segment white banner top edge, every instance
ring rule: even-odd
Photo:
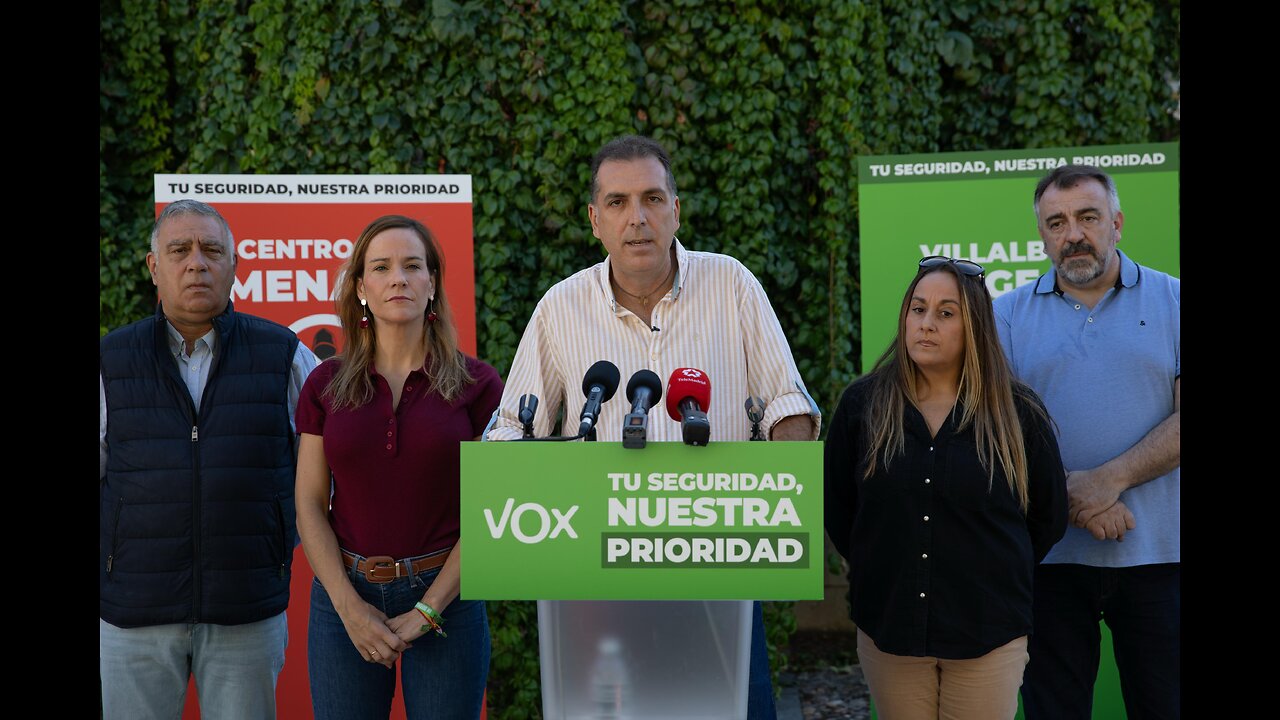
[[[406,203],[472,203],[471,175],[404,174],[353,175],[311,174],[156,174],[154,178],[155,202],[168,203],[181,199],[194,199],[209,203],[321,203],[325,204]]]

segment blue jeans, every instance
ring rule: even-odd
[[[455,599],[444,611],[446,638],[429,633],[415,640],[399,661],[407,718],[474,720],[479,715],[490,661],[490,636],[484,601]],[[308,635],[308,667],[315,720],[385,720],[389,717],[396,684],[396,671],[366,660],[352,643],[321,582],[313,580]],[[370,582],[361,574],[348,569],[347,575],[359,596],[391,618],[409,611],[419,602],[440,569],[380,584]]]
[[[220,625],[208,623],[172,624],[122,629],[100,619],[100,672],[104,720],[178,720],[181,716],[189,680],[194,673],[202,719],[212,720],[231,719],[270,720],[276,717],[276,680],[284,662],[287,639],[287,615],[283,612],[266,620],[238,625]]]
[[[765,630],[763,622],[762,607],[760,601],[753,601],[752,635],[749,666],[748,701],[748,720],[776,720],[776,714]]]
[[[1026,720],[1073,718],[1086,720],[1092,716],[1093,686],[1100,659],[1100,620],[1105,621],[1112,634],[1117,668],[1128,719],[1180,718],[1180,563],[1109,568],[1069,564],[1037,565],[1034,576],[1033,632],[1028,648],[1030,659],[1024,677],[1022,692]]]

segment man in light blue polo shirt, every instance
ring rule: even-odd
[[[1033,630],[1022,690],[1026,718],[1090,718],[1100,650],[1100,618],[1111,631],[1128,717],[1180,717],[1180,324],[1180,280],[1138,264],[1117,249],[1124,222],[1113,178],[1092,166],[1072,165],[1056,168],[1038,183],[1034,196],[1037,225],[1053,267],[1036,281],[998,298],[994,304],[1002,344],[1016,376],[1039,393],[1059,428],[1061,453],[1068,473],[1069,517],[1073,526],[1037,568],[1034,578]]]

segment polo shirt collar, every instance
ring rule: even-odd
[[[1140,270],[1137,264],[1117,248],[1116,250],[1120,264],[1120,271],[1114,287],[1118,290],[1122,287],[1130,288],[1135,286],[1140,278]],[[1038,279],[1035,290],[1035,294],[1043,294],[1054,293],[1061,296],[1063,292],[1058,285],[1056,274],[1056,268],[1051,264],[1049,270]]]
[[[427,372],[424,359],[424,365],[416,369],[410,371],[408,377],[412,377],[419,375],[426,377],[427,376]],[[381,374],[377,371],[375,363],[370,362],[366,370],[367,374],[372,377],[376,376],[381,378]]]

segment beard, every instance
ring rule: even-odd
[[[1106,268],[1106,263],[1098,254],[1093,245],[1086,241],[1075,243],[1069,243],[1063,246],[1062,253],[1062,258],[1056,265],[1057,272],[1068,280],[1073,285],[1082,286],[1091,283],[1103,274]],[[1081,252],[1088,253],[1084,255],[1077,255]]]

